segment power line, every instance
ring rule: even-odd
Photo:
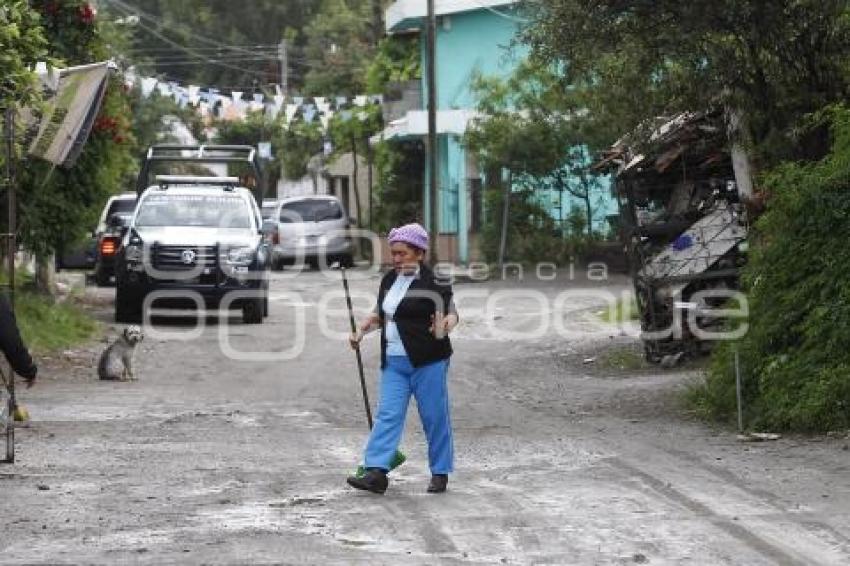
[[[252,57],[233,54],[220,56],[213,55],[202,57],[194,57],[185,55],[162,58],[158,57],[138,56],[138,58],[131,56],[135,64],[140,65],[155,65],[159,66],[201,64],[239,63],[240,62],[254,62],[277,63],[277,61],[264,57]],[[292,66],[312,69],[326,67],[325,63],[313,63],[306,60],[296,59],[290,59],[288,63]]]
[[[530,23],[530,20],[502,12],[496,9],[491,6],[486,5],[482,3],[478,0],[473,0],[473,3],[477,5],[478,7],[486,10],[500,17],[519,23]]]
[[[257,76],[261,76],[265,77],[267,73],[255,71],[221,62],[217,62],[189,47],[183,45],[172,40],[157,30],[147,26],[139,21],[138,26],[167,43],[199,59],[205,60],[210,64],[230,69]],[[115,3],[120,9],[119,0],[108,0]]]
[[[214,64],[220,64],[222,61],[214,60],[207,61],[191,60],[180,60],[176,61],[154,61],[151,63],[155,65],[172,66],[192,66]],[[226,59],[227,62],[251,62],[256,61],[269,62],[269,60],[265,58],[246,58],[242,59]]]
[[[148,60],[166,64],[170,61],[199,60],[204,60],[208,59],[222,61],[261,60],[271,60],[262,54],[250,55],[236,54],[232,53],[219,55],[214,53],[206,54],[203,57],[191,56],[184,53],[166,56],[150,55],[126,54],[129,56],[141,60]]]
[[[121,0],[106,0],[106,2],[124,10],[127,15],[135,15],[142,19],[146,19],[150,22],[159,26],[179,32],[184,34],[185,30],[168,23],[157,17],[135,6],[126,3]],[[189,33],[193,38],[203,43],[221,48],[221,41],[212,39],[195,33]],[[241,51],[247,53],[251,52],[238,46],[229,46],[228,48],[234,51]],[[140,21],[139,23],[140,27],[145,27]]]
[[[248,92],[255,88],[270,87],[274,87],[278,83],[266,82],[252,82],[251,84],[231,85],[218,85],[199,87],[203,90],[208,90],[213,89],[223,91],[239,91]],[[185,84],[185,78],[179,78],[167,73],[159,72],[153,78],[157,79],[160,82]]]
[[[270,49],[259,49],[250,53],[242,53],[224,49],[201,49],[193,48],[195,52],[211,55],[248,56],[254,55],[257,56],[269,56],[275,52]],[[157,50],[157,51],[142,49],[135,49],[131,48],[124,51],[128,54],[140,56],[165,57],[176,56],[174,49],[170,48]]]
[[[194,47],[195,50],[200,51],[214,51],[236,47],[254,52],[254,50],[260,50],[262,51],[274,49],[278,47],[276,44],[250,45],[230,46],[222,44],[217,47]],[[161,47],[142,47],[138,48],[132,48],[132,50],[139,51],[149,51],[153,52],[164,51],[171,51],[171,48]]]

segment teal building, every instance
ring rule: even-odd
[[[472,90],[473,78],[478,75],[508,78],[527,55],[527,47],[516,42],[516,35],[524,21],[516,0],[434,0],[437,19],[436,63],[438,154],[438,172],[440,260],[466,264],[477,259],[476,242],[483,210],[482,173],[478,168],[476,157],[463,146],[463,136],[476,114],[477,101]],[[398,0],[389,6],[385,14],[386,27],[389,34],[421,33],[422,78],[417,87],[419,91],[408,108],[402,108],[389,122],[380,136],[386,140],[427,136],[427,53],[424,38],[427,15],[425,0]],[[541,204],[549,208],[554,219],[559,220],[567,216],[573,203],[557,194],[550,195],[544,190],[540,195]],[[424,171],[423,209],[426,222],[430,210],[428,189],[429,183],[427,167],[423,167]],[[605,210],[616,209],[613,201],[604,190],[606,202],[598,204]],[[603,221],[606,213],[599,213]]]

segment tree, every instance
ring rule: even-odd
[[[746,116],[745,136],[752,143],[763,164],[769,165],[795,154],[801,148],[790,135],[802,116],[847,96],[850,55],[850,8],[845,0],[720,0],[713,2],[695,2],[626,0],[622,1],[542,0],[528,14],[533,23],[522,32],[521,39],[531,45],[533,57],[560,70],[562,85],[576,95],[595,122],[595,130],[605,133],[610,141],[658,115],[725,106]]]
[[[370,208],[369,229],[377,231],[385,231],[398,223],[423,222],[421,201],[423,188],[423,165],[426,161],[422,139],[406,140],[380,141],[373,145],[365,144],[371,172],[375,171],[374,183],[370,182]],[[366,92],[380,94],[389,97],[394,96],[391,84],[421,79],[419,34],[388,36],[379,41],[377,50],[366,71]],[[367,121],[366,134],[370,140],[383,129],[383,117],[376,114]]]
[[[304,67],[301,51],[306,38],[301,32],[316,12],[315,0],[254,0],[248,4],[223,0],[111,0],[104,6],[113,17],[128,22],[133,30],[132,50],[125,55],[127,63],[137,64],[141,71],[153,75],[164,75],[167,79],[189,84],[216,86],[238,90],[249,90],[257,82],[262,85],[281,82],[281,71],[277,45],[286,36],[290,52],[290,85],[297,87],[303,83]]]
[[[307,174],[307,164],[313,156],[323,151],[324,147],[324,137],[322,133],[320,124],[315,122],[311,123],[301,120],[295,120],[284,129],[278,153],[282,169],[282,176],[287,179],[299,179]]]
[[[102,106],[86,145],[72,168],[54,167],[43,161],[33,160],[20,172],[19,187],[20,241],[25,248],[35,253],[39,264],[38,282],[43,290],[49,290],[45,269],[49,254],[83,237],[94,224],[101,207],[109,195],[120,191],[134,167],[131,151],[133,144],[127,95],[121,79],[114,77],[110,80]],[[93,6],[89,2],[69,0],[62,3],[42,0],[30,2],[41,14],[49,48],[48,56],[68,66],[107,59],[106,47],[101,36],[101,23],[97,20]]]
[[[368,166],[371,168],[373,160],[373,150],[370,144],[370,138],[382,128],[382,119],[379,106],[371,106],[362,110],[346,111],[337,114],[331,122],[329,130],[335,153],[351,153],[353,165],[353,187],[356,204],[356,217],[358,225],[363,226],[360,193],[360,188],[358,184],[359,170],[358,155],[367,157]]]
[[[147,97],[142,96],[140,87],[136,87],[129,94],[130,113],[133,117],[131,128],[133,141],[132,154],[140,155],[152,145],[158,143],[177,142],[170,138],[166,129],[166,121],[169,116],[176,118],[186,126],[197,140],[203,141],[205,137],[205,125],[196,110],[189,108],[182,108],[174,101],[173,97],[160,96],[156,91]]]
[[[371,229],[377,232],[387,232],[393,226],[415,222],[424,223],[422,201],[424,177],[422,168],[425,161],[425,145],[419,138],[393,141],[380,141],[374,148],[374,162],[376,173],[374,217]]]
[[[365,85],[366,92],[372,94],[384,94],[388,83],[415,80],[421,78],[421,56],[419,46],[419,34],[411,35],[392,36],[382,39],[366,70]]]
[[[270,142],[272,147],[272,158],[265,168],[263,173],[267,183],[267,187],[276,187],[278,181],[281,176],[281,150],[284,144],[283,140],[284,134],[281,121],[268,118],[263,112],[249,112],[244,120],[228,121],[224,120],[216,122],[216,130],[215,143],[230,145],[248,145],[257,147],[260,142]]]
[[[320,9],[305,29],[306,43],[304,53],[308,70],[304,79],[304,94],[317,96],[352,95],[363,94],[365,87],[366,69],[376,49],[373,29],[370,25],[372,12],[370,2],[363,0],[323,0]]]
[[[734,422],[736,415],[736,377],[731,361],[736,350],[739,354],[746,424],[756,430],[835,431],[850,428],[850,286],[846,271],[850,255],[846,235],[850,227],[850,111],[843,106],[829,109],[821,114],[831,132],[831,148],[825,159],[810,163],[788,162],[768,172],[763,181],[771,190],[770,205],[756,223],[757,238],[762,244],[753,247],[742,277],[748,300],[748,331],[739,341],[719,343],[705,384],[695,388],[692,394],[699,408],[708,415]]]
[[[36,87],[36,76],[33,69],[37,62],[45,60],[47,43],[41,26],[38,12],[30,8],[27,2],[20,0],[7,2],[0,10],[0,43],[3,47],[3,55],[0,60],[0,110],[15,105],[25,106],[36,102],[40,99],[39,91]]]
[[[494,190],[494,184],[501,187],[502,224],[499,262],[503,261],[507,245],[511,201],[508,197],[516,186],[522,186],[532,190],[546,188],[568,193],[584,202],[587,236],[592,236],[594,203],[592,197],[602,186],[590,170],[598,136],[594,135],[577,100],[570,91],[562,89],[559,77],[546,66],[526,61],[507,79],[477,77],[474,88],[479,101],[478,110],[482,117],[474,121],[466,136],[466,142],[479,156],[482,167],[487,173],[489,189]],[[501,183],[503,169],[510,175],[506,183]]]

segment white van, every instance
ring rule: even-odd
[[[324,257],[323,265],[331,265],[337,261],[346,266],[353,266],[353,245],[348,230],[352,223],[339,199],[333,196],[318,195],[285,198],[279,201],[274,213],[269,220],[277,224],[278,238],[272,249],[272,267],[281,270],[285,264],[304,263],[318,267]]]

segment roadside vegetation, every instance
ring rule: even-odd
[[[755,429],[769,430],[833,431],[850,428],[850,283],[847,276],[850,254],[845,238],[850,228],[850,110],[841,106],[824,113],[833,134],[832,152],[817,164],[787,163],[776,168],[764,176],[763,183],[771,192],[770,205],[755,227],[759,245],[755,246],[743,279],[750,302],[749,332],[740,342],[722,345],[716,353],[706,382],[691,392],[690,401],[706,417],[731,420],[736,411],[735,382],[732,359],[735,347],[740,351],[746,421]]]
[[[621,323],[639,319],[639,311],[636,301],[633,297],[627,300],[623,299],[619,299],[615,304],[611,305],[605,310],[600,313],[600,317],[604,322],[613,323]]]
[[[16,292],[15,310],[20,330],[26,344],[34,354],[43,354],[68,349],[85,343],[94,337],[99,327],[98,323],[80,306],[71,299],[61,303],[56,302],[51,296],[27,291]]]
[[[38,291],[32,274],[21,270],[16,272],[16,290],[14,298],[15,315],[22,336],[29,349],[36,355],[59,351],[81,345],[92,339],[100,327],[99,323],[93,318],[77,300],[74,291],[62,301],[49,294]],[[5,285],[9,282],[5,272],[0,272],[0,285]]]
[[[710,3],[685,3],[673,0],[600,2],[591,11],[581,0],[542,0],[527,8],[527,17],[531,22],[519,36],[545,69],[555,69],[568,99],[581,109],[579,124],[602,142],[589,147],[603,147],[655,117],[714,108],[731,109],[739,126],[735,141],[748,149],[755,175],[755,195],[745,203],[756,221],[750,235],[750,260],[741,282],[749,297],[749,331],[739,342],[722,344],[714,352],[706,381],[689,392],[688,401],[705,418],[733,422],[737,406],[732,352],[739,351],[744,387],[745,425],[758,430],[826,431],[850,428],[850,286],[846,272],[850,259],[846,238],[850,222],[850,110],[843,106],[850,84],[850,6],[841,0],[778,0],[769,4],[754,0],[722,0]]]
[[[600,355],[597,362],[598,366],[604,369],[632,372],[651,369],[653,367],[645,359],[640,347],[630,346],[612,346]]]

